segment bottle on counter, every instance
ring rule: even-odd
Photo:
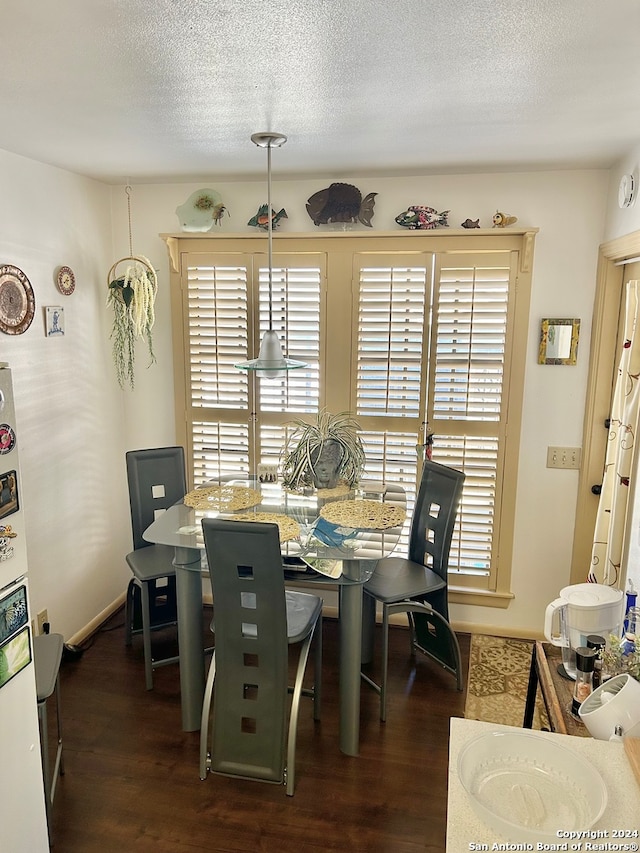
[[[627,631],[628,627],[629,611],[637,606],[637,593],[635,590],[633,582],[629,579],[626,592],[625,615],[623,625],[623,636]]]
[[[600,635],[593,634],[586,636],[586,642],[587,648],[593,649],[596,653],[596,657],[594,663],[593,677],[592,681],[593,685],[593,690],[597,689],[603,681],[602,658],[602,653],[606,646],[606,639]]]
[[[638,633],[640,630],[640,607],[635,606],[630,607],[625,618],[625,627],[622,639],[621,649],[624,656],[632,653],[636,650]]]
[[[582,646],[575,649],[576,657],[576,677],[571,708],[571,713],[578,718],[578,711],[580,706],[588,697],[593,691],[593,677],[595,661],[597,654],[595,650],[586,646]]]

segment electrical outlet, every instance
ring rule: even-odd
[[[547,448],[547,468],[572,469],[579,469],[581,465],[581,448],[577,447],[561,447],[551,446]]]
[[[270,464],[258,463],[257,470],[258,480],[261,482],[276,483],[278,479],[278,464]]]
[[[38,634],[40,635],[44,633],[44,625],[49,622],[47,609],[44,609],[37,614],[37,620]]]

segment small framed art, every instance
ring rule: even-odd
[[[32,657],[29,628],[25,627],[24,629],[14,636],[0,647],[0,689],[23,669],[31,663]]]
[[[46,333],[47,337],[61,337],[65,335],[64,320],[64,309],[60,306],[46,306]]]
[[[16,470],[12,470],[0,475],[0,519],[15,512],[19,509],[17,475]]]

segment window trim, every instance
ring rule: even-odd
[[[449,584],[451,601],[484,606],[507,607],[512,599],[511,584],[519,453],[526,360],[528,351],[530,301],[534,243],[538,228],[516,229],[475,229],[471,232],[460,229],[403,232],[281,233],[273,235],[275,253],[320,252],[320,240],[338,264],[342,255],[350,266],[352,253],[363,252],[386,254],[394,252],[473,253],[510,251],[516,253],[517,275],[513,320],[508,331],[511,356],[505,381],[509,403],[505,435],[506,442],[502,478],[502,503],[500,511],[500,543],[495,591]],[[173,348],[174,382],[176,401],[176,436],[179,443],[189,446],[186,404],[187,374],[184,364],[185,342],[188,338],[188,318],[182,314],[181,270],[183,254],[242,252],[259,253],[264,251],[265,237],[254,233],[240,234],[217,234],[205,233],[161,234],[169,253]],[[340,345],[327,347],[326,357],[327,371],[340,364],[344,373],[345,353],[349,353],[348,363],[352,374],[351,340],[346,340]],[[321,403],[330,410],[336,406],[330,388]],[[323,298],[320,311],[336,311],[336,303],[328,305]],[[343,293],[344,304],[350,306],[352,293]],[[191,461],[187,460],[189,475],[192,483]]]

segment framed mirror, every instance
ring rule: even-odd
[[[580,325],[580,319],[542,319],[541,325],[540,341],[538,363],[549,365],[575,365],[577,361],[577,353]]]

